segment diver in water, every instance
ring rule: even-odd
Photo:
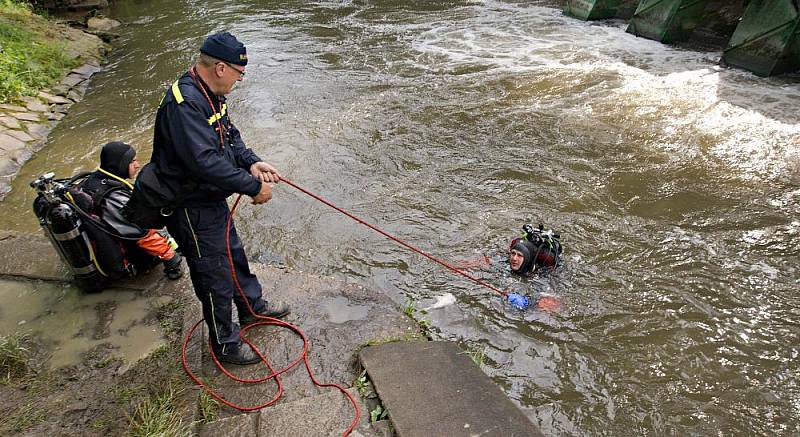
[[[507,260],[512,274],[527,277],[548,273],[560,265],[562,250],[559,234],[549,230],[545,230],[543,224],[536,227],[526,223],[523,228],[523,235],[514,239],[509,243]],[[562,305],[557,297],[547,294],[541,294],[535,301],[535,307],[546,311],[558,311]],[[479,259],[454,263],[454,267],[464,269],[479,269],[494,265],[492,257],[483,256]],[[511,293],[509,300],[512,305],[518,308],[527,308],[530,302],[530,297]]]
[[[512,240],[509,246],[508,259],[512,274],[527,276],[551,271],[559,265],[562,248],[560,242],[560,235],[550,230],[545,230],[541,224],[536,228],[527,223],[523,227],[523,236]],[[560,310],[561,305],[560,301],[557,297],[547,294],[541,294],[536,301],[536,307],[543,310],[552,312]],[[514,306],[523,307],[527,305],[527,301],[518,303],[510,301],[514,298],[510,295],[509,300]]]

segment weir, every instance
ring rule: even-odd
[[[749,0],[722,56],[721,63],[745,69],[759,76],[768,76],[792,72],[800,70],[800,0]],[[669,44],[688,40],[697,26],[706,16],[706,10],[709,0],[641,0],[629,22],[627,32],[646,38]],[[564,13],[583,20],[594,20],[615,17],[623,1],[619,0],[565,0]]]
[[[634,13],[627,29],[628,33],[665,43],[673,43],[687,40],[702,17],[706,4],[706,0],[642,0]]]
[[[615,17],[618,8],[622,0],[565,0],[564,13],[571,16],[584,20],[595,20]]]
[[[724,63],[746,69],[760,76],[767,76],[800,70],[800,0],[751,0],[723,55]]]

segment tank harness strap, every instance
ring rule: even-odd
[[[109,177],[122,183],[132,190],[133,190],[133,185],[129,182],[126,180],[107,171],[99,167],[98,166],[97,170],[102,173]]]

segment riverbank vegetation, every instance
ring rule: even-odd
[[[17,377],[25,373],[27,369],[28,349],[26,345],[28,338],[26,334],[15,334],[7,336],[0,336],[0,384],[7,384]]]
[[[6,103],[24,96],[35,96],[38,91],[56,82],[70,69],[82,63],[78,56],[72,56],[61,41],[64,34],[58,31],[62,26],[34,13],[30,5],[26,2],[19,0],[0,0],[0,103]]]

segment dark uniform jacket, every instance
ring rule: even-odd
[[[245,146],[238,130],[229,119],[225,97],[216,97],[199,76],[195,75],[196,80],[187,72],[177,80],[167,92],[157,112],[151,161],[156,164],[162,183],[169,185],[175,194],[180,192],[181,206],[199,206],[221,201],[236,192],[255,197],[260,190],[261,182],[249,173],[250,166],[261,160],[253,151]],[[209,103],[200,86],[204,87],[213,107]],[[220,128],[222,129],[223,145],[220,140]]]

